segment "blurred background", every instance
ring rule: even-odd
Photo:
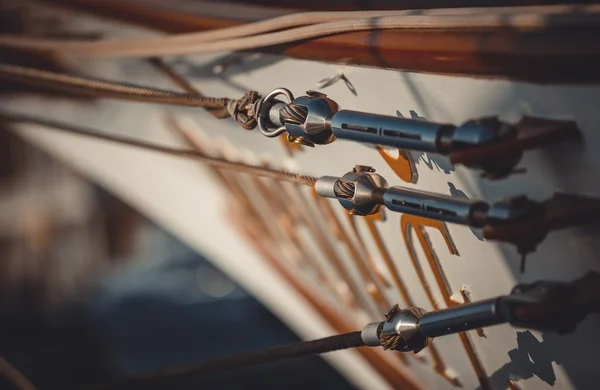
[[[141,373],[296,341],[297,337],[264,307],[205,259],[109,193],[6,130],[0,122],[0,390],[18,388],[6,375],[9,369],[2,362],[2,358],[21,372],[39,389],[78,388],[134,373]],[[174,384],[169,389],[226,388],[300,389],[311,386],[349,388],[350,384],[319,357],[311,357]],[[0,33],[37,36],[59,31],[62,38],[70,37],[71,32],[62,30],[61,20],[52,17],[40,16],[17,0],[0,0]],[[58,71],[70,71],[64,63],[50,56],[3,48],[0,52],[3,61]],[[31,92],[55,95],[52,91],[1,82],[0,99],[7,94]],[[73,39],[98,39],[98,34],[74,35]]]
[[[297,337],[258,302],[201,256],[107,192],[84,179],[60,163],[5,130],[0,129],[0,356],[17,368],[39,389],[59,389],[72,388],[129,374],[143,372],[296,341]],[[319,357],[312,357],[206,377],[198,380],[172,384],[169,389],[220,388],[302,389],[312,386],[323,388],[350,388],[349,384]],[[0,367],[0,389],[16,389],[4,374]]]

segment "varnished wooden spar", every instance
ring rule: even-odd
[[[245,3],[264,6],[292,8],[305,10],[334,11],[377,10],[423,9],[445,8],[478,7],[512,6],[535,5],[564,4],[566,0],[458,0],[449,1],[445,0],[306,0],[295,2],[289,2],[278,0],[236,0],[235,3]],[[594,0],[581,0],[576,3],[592,3]]]
[[[600,32],[600,26],[577,28],[556,28],[540,31],[516,31],[509,29],[479,30],[417,29],[343,33],[302,42],[261,49],[264,52],[281,54],[295,58],[433,73],[450,74],[513,79],[544,83],[587,82],[600,82],[600,45],[596,42]],[[124,2],[117,0],[45,0],[48,2],[65,5],[104,16],[174,33],[197,31],[228,27],[264,18],[283,14],[289,11],[264,8],[265,13],[253,6],[254,12],[237,12],[234,7],[228,15],[206,13],[197,2],[193,8],[188,1],[171,3],[135,0]]]

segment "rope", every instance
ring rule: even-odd
[[[397,13],[394,11],[349,11],[345,12],[310,12],[296,13],[231,27],[215,29],[209,31],[186,33],[156,38],[134,39],[96,41],[94,45],[94,50],[126,51],[133,46],[137,47],[154,48],[165,46],[191,44],[203,42],[211,42],[255,35],[263,33],[287,29],[295,27],[346,19],[357,17],[375,17],[384,16]],[[0,35],[0,45],[5,44],[9,46],[24,44],[31,48],[39,48],[52,49],[47,45],[50,41],[31,40],[24,37],[15,37],[8,35]],[[90,50],[89,46],[82,46],[75,42],[67,42],[63,40],[53,41],[75,52],[80,51],[77,49]],[[234,11],[235,5],[229,3],[227,15],[221,15],[228,18]],[[203,8],[207,7],[203,2]]]
[[[205,97],[186,82],[188,93],[183,93],[121,82],[117,82],[93,78],[58,73],[15,65],[0,63],[0,79],[37,86],[41,86],[68,93],[82,94],[86,96],[122,99],[132,101],[136,101],[217,109],[216,114],[221,118],[225,117],[225,111],[228,115],[232,114],[228,109],[230,103],[235,105],[234,115],[230,115],[245,129],[250,130],[256,127],[257,121],[251,113],[254,103],[261,99],[257,91],[248,91],[240,100],[232,100],[228,98]],[[183,79],[178,84],[182,85]]]
[[[111,57],[140,57],[178,55],[254,49],[320,37],[327,35],[357,31],[389,29],[487,29],[510,28],[516,30],[541,30],[553,27],[582,27],[586,25],[597,26],[600,22],[600,5],[578,5],[566,6],[559,6],[480,8],[456,10],[436,10],[387,11],[378,13],[351,12],[342,14],[338,17],[331,14],[321,16],[325,22],[310,22],[303,13],[294,22],[302,27],[289,28],[281,22],[282,18],[294,18],[293,14],[263,22],[253,23],[224,31],[220,39],[212,38],[212,34],[219,34],[219,30],[202,33],[206,35],[185,35],[177,42],[177,37],[155,38],[150,40],[94,42],[87,43],[44,40],[10,36],[0,36],[0,45],[31,49],[47,50],[64,54]]]
[[[0,64],[0,78],[7,80],[21,82],[27,84],[40,85],[67,92],[81,93],[96,97],[108,97],[128,100],[210,108],[218,108],[226,106],[230,99],[224,98],[209,98],[192,94],[182,93],[121,82],[117,82],[65,74],[8,64]]]
[[[212,157],[194,150],[178,149],[146,142],[127,137],[108,134],[99,131],[57,121],[25,115],[9,113],[0,110],[0,121],[5,121],[15,123],[21,123],[38,125],[44,128],[87,137],[134,147],[179,157],[197,160],[217,168],[227,169],[262,177],[266,177],[281,181],[291,182],[309,186],[314,186],[318,178],[312,176],[297,174],[282,170],[278,170],[239,162],[231,161],[222,158]]]
[[[548,6],[490,7],[459,8],[389,11],[306,12],[286,15],[238,26],[210,30],[210,31],[179,34],[165,37],[141,39],[113,40],[95,42],[91,44],[81,44],[77,42],[53,41],[43,41],[7,35],[0,36],[0,45],[47,49],[69,50],[75,53],[89,51],[129,51],[131,47],[156,49],[165,46],[181,45],[205,42],[212,42],[256,35],[263,33],[341,20],[360,18],[373,18],[387,16],[393,16],[402,17],[416,15],[433,17],[448,16],[469,16],[483,14],[508,15],[517,13],[522,14],[556,14],[574,12],[586,12],[590,6],[582,5],[552,5]],[[235,11],[236,5],[228,5],[227,13],[216,17],[226,17]],[[202,7],[210,11],[211,2],[207,1]]]
[[[159,385],[167,381],[175,379],[189,379],[213,373],[250,367],[271,362],[324,353],[364,346],[360,331],[347,333],[316,340],[299,342],[232,356],[210,360],[194,365],[172,368],[144,375],[134,376],[103,385],[92,387],[93,390],[116,390],[138,388],[146,384]]]
[[[255,91],[248,91],[242,98],[236,101],[230,101],[227,107],[228,112],[232,118],[238,122],[245,130],[253,130],[257,125],[257,118],[253,115],[249,115],[249,113],[253,108],[254,104],[261,99],[260,95]]]
[[[230,116],[246,130],[253,130],[257,125],[257,119],[253,115],[249,115],[252,105],[262,97],[255,91],[248,91],[242,98],[236,101],[230,100],[226,106],[218,109],[211,108],[207,108],[208,112],[218,119],[226,118]],[[204,96],[198,89],[192,86],[190,82],[159,58],[151,58],[150,63],[166,75],[177,85],[187,92],[201,96]]]

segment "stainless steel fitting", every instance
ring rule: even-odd
[[[359,215],[369,215],[378,213],[384,206],[381,201],[376,200],[378,196],[382,196],[384,190],[388,188],[388,182],[380,175],[375,173],[375,169],[368,166],[356,165],[353,170],[340,177],[325,176],[318,179],[315,185],[316,192],[320,195],[325,197],[338,199],[339,203],[352,214]]]
[[[334,114],[338,111],[338,107],[337,103],[327,97],[327,95],[312,91],[307,91],[308,96],[302,96],[293,100],[291,104],[296,106],[305,107],[307,111],[305,120],[302,124],[290,123],[285,123],[285,127],[290,137],[294,139],[301,139],[306,142],[307,141],[313,144],[323,145],[333,142],[336,138],[331,129],[330,121]]]

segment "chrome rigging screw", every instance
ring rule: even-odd
[[[384,206],[392,211],[481,228],[487,225],[496,225],[514,222],[537,216],[545,210],[539,203],[530,200],[523,196],[519,196],[491,204],[482,201],[466,199],[401,187],[390,187],[382,176],[376,173],[372,167],[357,165],[353,170],[341,177],[325,176],[319,178],[315,185],[317,193],[325,197],[337,199],[342,206],[352,214],[359,215],[368,215],[377,213]]]
[[[429,312],[417,307],[401,309],[397,304],[387,313],[384,321],[366,325],[360,335],[367,346],[382,346],[387,349],[405,352],[411,351],[417,353],[429,345],[433,338],[504,323],[509,323],[513,326],[565,334],[574,331],[578,322],[582,321],[588,314],[600,312],[600,273],[591,270],[585,276],[572,282],[555,282],[543,281],[515,286],[509,295],[497,297],[452,308]]]
[[[579,138],[579,132],[574,122],[543,120],[537,120],[534,125],[530,120],[524,128],[503,122],[494,117],[488,117],[468,121],[458,126],[452,124],[438,123],[340,109],[336,102],[319,92],[308,91],[306,96],[294,98],[291,92],[284,88],[278,88],[265,97],[257,106],[258,126],[262,133],[270,138],[287,132],[290,141],[310,146],[328,144],[339,138],[354,141],[411,150],[449,155],[454,163],[462,163],[470,167],[483,169],[490,177],[502,177],[511,173],[522,156],[523,150],[567,140]],[[286,104],[274,98],[279,96],[285,96]],[[480,156],[474,156],[472,151],[479,148]],[[466,151],[470,152],[466,156],[460,154]]]
[[[558,193],[552,198],[543,202],[532,201],[523,195],[501,200],[491,204],[483,201],[459,198],[402,187],[389,187],[385,179],[371,167],[356,165],[353,170],[341,177],[323,176],[315,182],[315,190],[321,196],[336,199],[351,214],[364,216],[378,213],[384,206],[393,211],[448,222],[482,228],[484,238],[512,243],[516,246],[522,257],[521,271],[524,272],[526,254],[534,251],[544,239],[549,231],[583,223],[600,217],[600,200],[571,194]]]

